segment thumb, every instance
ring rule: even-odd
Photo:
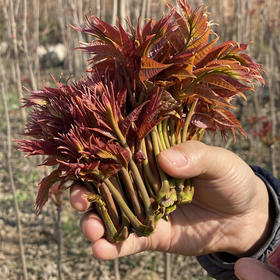
[[[176,178],[190,178],[199,176],[200,178],[211,179],[221,178],[233,168],[248,168],[246,163],[233,153],[220,147],[210,146],[198,141],[187,141],[162,152],[158,158],[158,162],[161,168],[169,175]]]

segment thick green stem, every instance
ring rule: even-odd
[[[177,144],[181,144],[182,142],[182,131],[180,127],[178,134],[178,136],[176,140],[177,140]]]
[[[159,189],[160,182],[156,176],[154,176],[150,167],[148,154],[147,152],[145,140],[143,140],[141,144],[141,148],[144,154],[145,154],[145,158],[142,164],[143,166],[144,172],[147,177],[148,180],[150,185],[151,185],[155,194],[157,194],[160,188]]]
[[[155,129],[158,141],[159,147],[160,152],[164,151],[164,149],[160,139],[159,134],[156,126]],[[173,188],[175,186],[175,182],[174,179],[173,179],[169,177],[170,178],[165,177],[167,178],[169,187]],[[175,140],[175,134],[174,136],[174,142]],[[162,171],[164,175],[166,174]]]
[[[118,208],[120,214],[119,216],[122,222],[120,230],[118,230],[118,234],[115,238],[116,243],[117,242],[125,240],[128,237],[129,233],[128,231],[130,227],[130,223],[128,218],[127,218],[125,214],[121,208]],[[115,176],[110,177],[110,180],[115,187],[116,187],[120,194],[124,199],[127,204],[126,197],[124,191],[122,187],[122,184],[119,178],[118,174],[113,175]]]
[[[173,119],[171,118],[170,117],[169,121],[170,135],[171,145],[174,146],[176,145],[176,136],[175,123]]]
[[[168,194],[170,186],[169,187],[169,182],[166,175],[165,174],[158,165],[158,169],[162,184],[158,195],[158,199],[160,200],[167,194]],[[161,151],[160,152],[160,147],[158,139],[157,131],[154,127],[153,130],[152,129],[151,134],[153,146],[155,157],[157,163],[157,158]]]
[[[105,179],[105,183],[108,187],[112,194],[114,198],[117,202],[119,206],[123,211],[128,218],[135,229],[139,234],[145,235],[149,235],[153,230],[152,226],[147,226],[141,223],[138,219],[129,208],[125,202],[121,195],[114,185],[111,183],[109,179]]]
[[[143,210],[139,201],[139,198],[127,169],[123,167],[120,172],[125,186],[129,201],[131,201],[135,213],[137,217],[141,220],[143,220],[144,215]]]
[[[108,213],[106,206],[106,204],[103,200],[102,197],[96,194],[92,194],[87,196],[87,198],[89,202],[95,203],[97,211],[101,218],[105,226],[106,230],[106,235],[108,240],[112,242],[116,241],[115,240],[116,235],[118,234],[117,230],[114,225],[110,216]]]
[[[168,127],[169,119],[165,119],[164,121],[163,119],[163,133],[165,144],[168,150],[169,147],[170,149],[170,143],[168,133]]]
[[[167,149],[167,146],[166,146],[163,134],[163,127],[162,122],[163,121],[159,122],[158,127],[158,132],[160,140],[160,142],[164,151],[165,150]]]
[[[161,182],[161,181],[159,173],[158,168],[155,157],[154,152],[152,140],[150,134],[149,134],[145,137],[145,141],[146,147],[148,160],[150,169],[151,169],[151,172],[156,179],[158,183],[158,188],[156,194],[158,194],[159,188],[160,190]]]
[[[111,194],[106,184],[102,183],[100,190],[102,196],[105,201],[107,208],[108,212],[115,227],[118,229],[120,228],[120,223],[119,216],[115,203]]]
[[[127,238],[129,234],[130,223],[128,219],[125,214],[121,208],[119,208],[120,213],[119,217],[121,221],[121,226],[119,230],[118,229],[118,233],[115,237],[115,242],[123,241],[123,240],[127,239]],[[115,176],[110,177],[110,180],[120,193],[120,194],[124,199],[127,204],[125,197],[126,197],[123,190],[121,181],[120,180],[118,174],[113,175]]]
[[[114,131],[119,139],[122,145],[129,151],[130,151],[130,149],[127,143],[125,138],[122,133],[121,130],[120,130],[118,125],[114,118],[113,114],[112,113],[111,122],[112,126]]]
[[[120,210],[121,214],[122,223],[121,228],[118,233],[119,234],[115,237],[115,241],[117,242],[125,240],[128,238],[129,234],[130,223],[129,220],[123,211],[124,210]]]
[[[182,130],[181,119],[177,119],[177,121],[175,123],[176,139],[176,144],[178,144],[182,143]]]
[[[116,175],[110,177],[110,180],[118,190],[120,193],[124,198],[125,200],[125,195],[122,185],[123,187],[123,185],[120,180],[118,174],[114,174]],[[127,201],[126,202],[127,204]]]
[[[145,185],[147,189],[150,196],[150,198],[151,198],[156,199],[156,196],[154,191],[153,188],[152,188],[148,178],[145,172],[145,170],[143,175],[145,184]],[[151,199],[152,204],[153,202],[153,200]]]
[[[160,152],[164,151],[163,145],[162,145],[161,141],[157,127],[155,127],[152,129],[156,132],[155,133],[157,140],[159,151]]]
[[[192,105],[188,113],[186,118],[185,123],[183,130],[182,137],[182,142],[184,142],[188,140],[188,134],[189,136],[188,130],[191,120],[192,116],[193,116],[196,105],[197,105],[198,99],[196,99],[192,104]]]
[[[151,201],[150,201],[148,193],[145,187],[145,185],[143,181],[137,166],[134,161],[132,157],[132,153],[127,143],[125,138],[120,130],[118,125],[115,121],[113,117],[112,120],[112,124],[115,132],[119,139],[121,143],[130,153],[131,157],[129,163],[134,179],[135,183],[137,186],[142,198],[146,214],[148,219],[150,220],[153,216],[151,206]]]
[[[151,220],[153,217],[153,213],[149,196],[142,178],[138,168],[134,161],[131,159],[129,163],[134,179],[135,182],[141,195],[141,199],[142,198],[145,210],[148,220]]]

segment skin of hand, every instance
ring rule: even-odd
[[[247,258],[240,258],[235,264],[235,274],[238,278],[240,280],[265,280],[263,279],[272,280],[279,280],[280,278],[280,272],[274,267],[268,264],[263,263],[255,259]]]
[[[209,146],[197,141],[187,141],[161,153],[158,158],[159,165],[168,174],[176,178],[192,178],[195,188],[195,195],[192,203],[178,206],[176,210],[170,214],[168,222],[163,220],[159,221],[154,232],[148,237],[139,237],[131,233],[127,240],[116,244],[109,243],[104,237],[104,227],[99,217],[93,213],[85,213],[81,220],[81,227],[84,234],[93,244],[92,249],[94,255],[100,259],[107,260],[129,255],[146,250],[156,250],[185,255],[194,256],[217,252],[226,252],[239,257],[251,255],[263,244],[270,232],[269,217],[269,199],[266,187],[262,180],[254,174],[250,167],[239,157],[233,153],[220,147]],[[77,185],[72,185],[70,193],[71,206],[78,211],[86,211],[90,205],[83,194],[87,191],[82,187]]]

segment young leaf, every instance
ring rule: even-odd
[[[173,65],[171,64],[165,64],[159,63],[152,59],[144,56],[141,60],[141,68],[139,73],[139,77],[142,82],[148,80],[152,78],[159,73],[165,69],[166,69]]]

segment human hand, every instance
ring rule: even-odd
[[[148,237],[141,237],[131,234],[126,241],[115,244],[108,242],[104,237],[104,227],[99,217],[93,213],[86,213],[81,220],[81,228],[86,237],[93,242],[92,250],[95,256],[101,259],[112,259],[146,250],[156,250],[185,255],[201,255],[216,252],[227,252],[239,256],[251,255],[262,244],[269,232],[269,225],[268,221],[269,213],[269,200],[266,186],[253,172],[249,166],[235,154],[219,147],[209,146],[197,141],[188,141],[163,152],[158,156],[158,161],[162,169],[171,176],[178,178],[193,178],[193,183],[195,187],[195,195],[192,203],[181,205],[169,216],[169,221],[160,220],[154,233]],[[75,185],[71,188],[70,197],[71,204],[77,211],[86,211],[90,205],[83,194],[87,191],[83,187]]]
[[[274,267],[268,264],[262,262],[255,259],[249,258],[240,258],[235,264],[235,275],[241,280],[265,280],[263,279],[270,280],[280,280],[280,272]]]

